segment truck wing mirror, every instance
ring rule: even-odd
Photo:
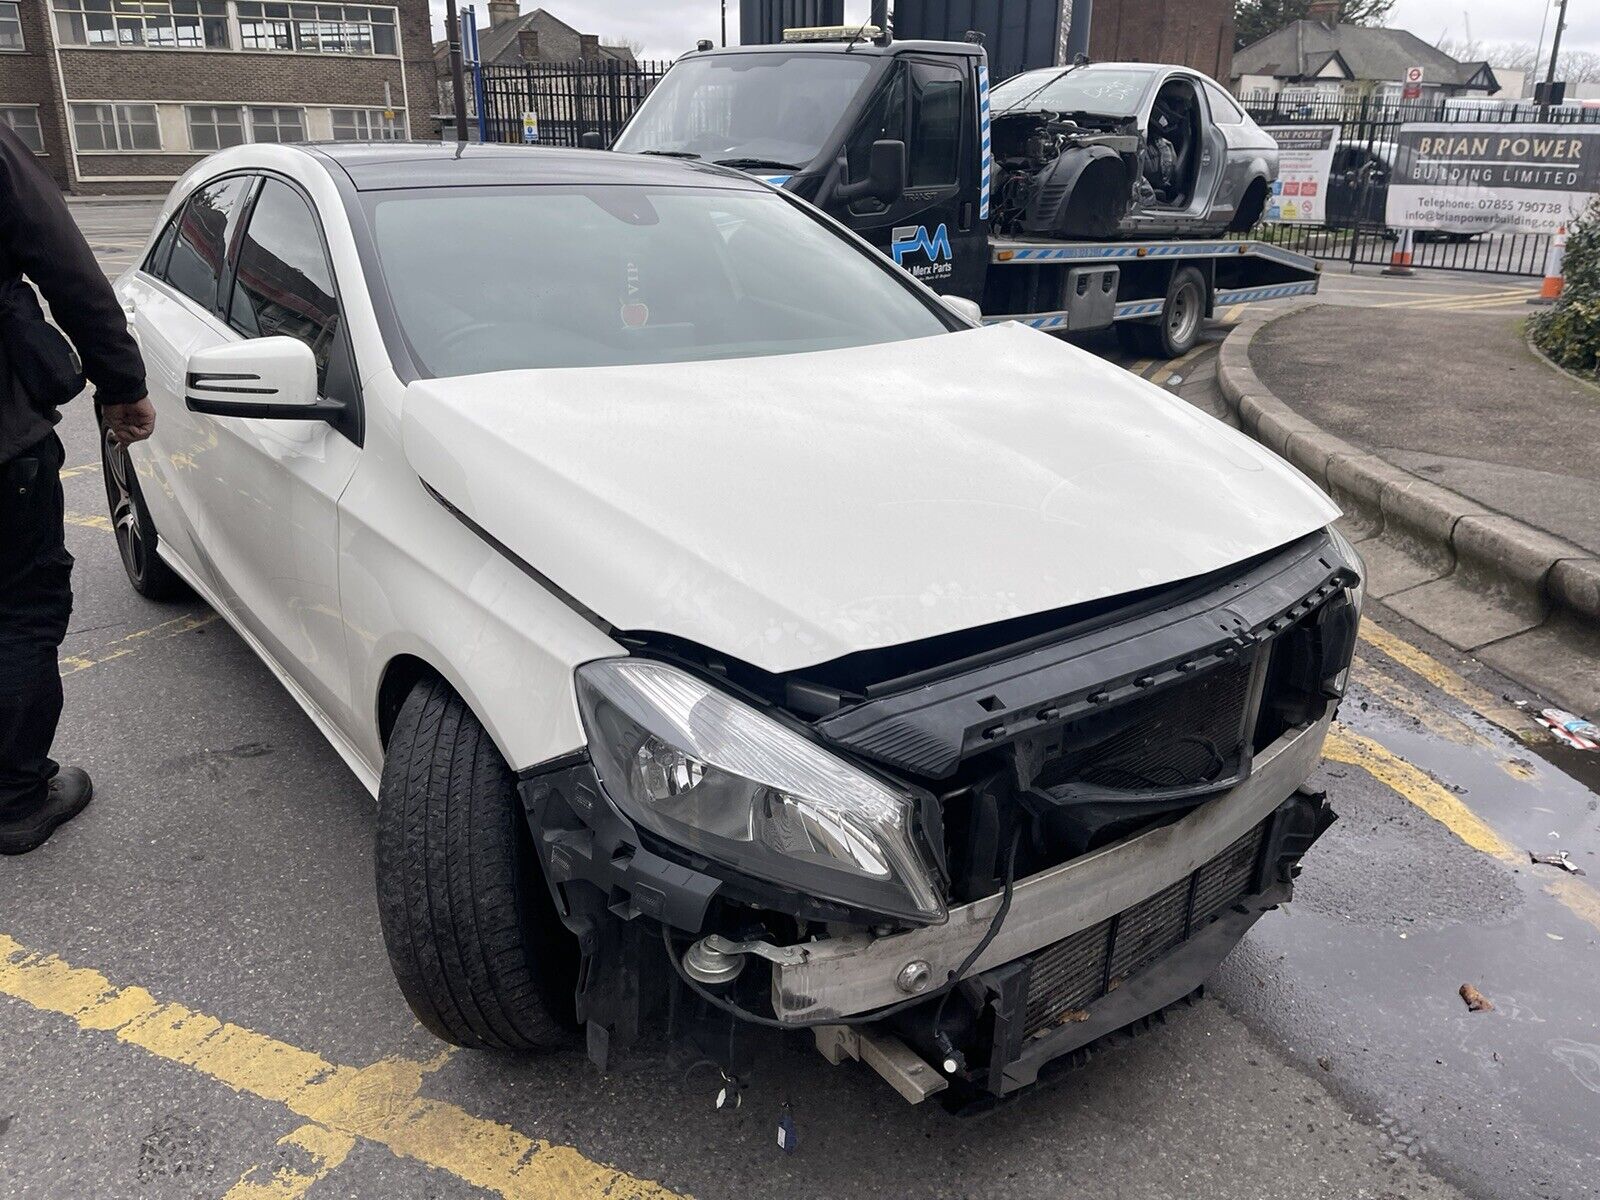
[[[584,131],[580,137],[581,148],[592,150],[603,150],[607,148],[604,136],[598,131]]]
[[[840,202],[848,204],[860,199],[870,198],[888,205],[902,196],[907,186],[908,170],[908,157],[905,143],[899,140],[885,139],[874,142],[870,151],[868,173],[865,179],[843,183],[838,189],[837,198]]]

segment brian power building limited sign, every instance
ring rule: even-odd
[[[1600,127],[1511,124],[1417,124],[1400,126],[1387,198],[1386,222],[1392,227],[1467,233],[1506,232],[1551,234],[1573,223],[1600,189]]]

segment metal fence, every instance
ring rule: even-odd
[[[1407,122],[1529,124],[1555,126],[1600,124],[1600,109],[1573,107],[1543,108],[1530,104],[1476,106],[1435,100],[1390,103],[1372,99],[1315,99],[1304,102],[1275,98],[1245,99],[1242,103],[1260,125],[1339,125],[1329,193],[1323,204],[1323,225],[1262,224],[1249,235],[1319,258],[1359,264],[1388,264],[1399,233],[1386,225],[1386,148],[1394,143],[1400,125]],[[1550,246],[1547,234],[1496,233],[1466,235],[1414,232],[1413,267],[1542,276]]]
[[[481,86],[484,141],[512,143],[534,141],[545,146],[578,147],[585,133],[596,133],[609,145],[668,69],[670,63],[606,60],[481,66],[477,69]]]

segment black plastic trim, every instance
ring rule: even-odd
[[[1325,529],[1302,539],[1243,574],[1205,593],[997,662],[854,705],[814,723],[817,730],[830,744],[927,778],[946,779],[969,753],[1006,744],[1021,736],[1137,696],[1146,696],[1189,678],[1194,672],[1243,656],[1358,581],[1357,566],[1345,561]]]

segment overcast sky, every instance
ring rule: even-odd
[[[581,31],[599,33],[608,41],[621,37],[643,44],[645,58],[670,58],[690,48],[699,37],[719,38],[720,8],[719,0],[549,0],[542,6]],[[1538,43],[1544,0],[1397,0],[1389,24],[1408,29],[1431,43],[1444,36],[1463,41],[1468,34],[1482,42]],[[1600,50],[1600,6],[1589,0],[1570,0],[1564,48]],[[870,0],[845,0],[848,20],[866,20]],[[730,42],[737,39],[738,0],[728,0]],[[437,30],[442,28],[443,0],[432,0]],[[486,0],[476,0],[480,24],[486,23]],[[1553,4],[1544,39],[1548,47],[1555,19]],[[539,5],[533,0],[523,0],[524,12]]]

